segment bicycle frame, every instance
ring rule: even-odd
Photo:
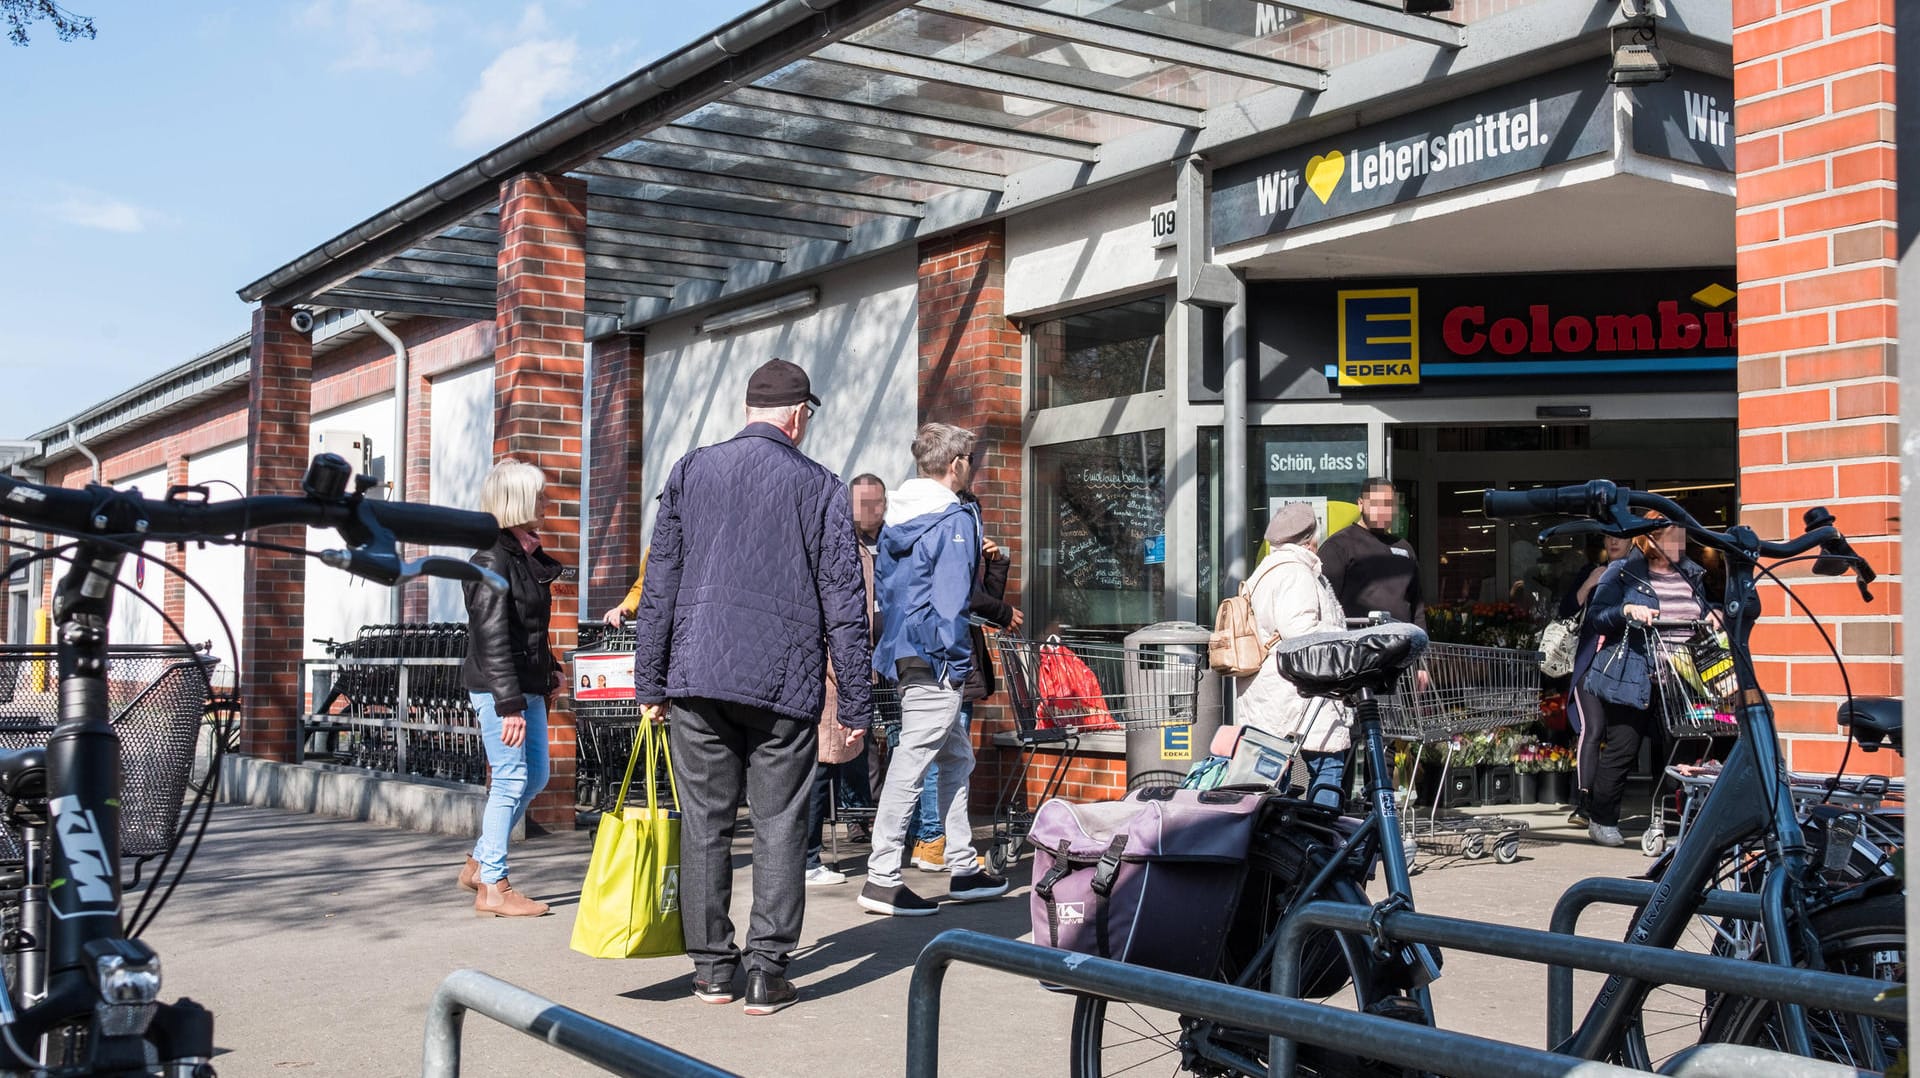
[[[1754,582],[1759,544],[1751,529],[1737,526],[1726,534],[1735,549],[1727,551],[1726,628],[1738,678],[1737,741],[1696,820],[1628,934],[1630,942],[1670,949],[1679,941],[1716,876],[1724,850],[1752,839],[1763,839],[1767,865],[1761,892],[1761,928],[1774,945],[1767,949],[1770,962],[1792,967],[1795,949],[1788,943],[1789,914],[1805,925],[1804,896],[1800,887],[1809,855],[1779,759],[1772,710],[1757,685],[1747,642],[1760,609]],[[1647,1067],[1645,1042],[1633,1021],[1652,984],[1619,976],[1608,977],[1570,1041],[1554,1050],[1597,1060],[1618,1044],[1634,1066]],[[1782,1005],[1783,1025],[1789,1048],[1796,1055],[1810,1055],[1809,1038],[1803,1008]],[[1805,932],[1808,959],[1819,969],[1818,944]]]

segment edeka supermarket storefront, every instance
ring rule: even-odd
[[[1580,64],[1213,170],[1209,212],[1214,258],[1246,281],[1245,470],[1224,468],[1222,383],[1231,350],[1220,314],[1179,302],[1177,286],[1162,279],[1134,293],[1084,304],[1043,282],[1047,254],[1088,226],[1111,266],[1152,256],[1166,228],[1165,184],[1085,219],[1023,229],[1009,221],[1009,307],[1038,292],[1056,308],[1025,320],[1029,372],[1028,607],[1035,624],[1112,637],[1164,617],[1209,621],[1225,570],[1227,482],[1243,482],[1249,567],[1274,506],[1307,499],[1332,529],[1351,521],[1361,481],[1378,473],[1395,481],[1430,603],[1457,611],[1496,602],[1513,621],[1539,625],[1593,553],[1582,542],[1537,543],[1540,521],[1490,522],[1479,511],[1480,490],[1608,479],[1670,494],[1709,523],[1727,523],[1738,504],[1735,368],[1738,300],[1733,269],[1730,88],[1726,80],[1680,69],[1669,82],[1629,91],[1607,86],[1604,67]],[[1114,285],[1092,272],[1085,291]]]

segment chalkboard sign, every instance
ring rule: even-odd
[[[1059,513],[1054,552],[1057,571],[1063,582],[1076,589],[1137,589],[1148,587],[1147,540],[1165,533],[1163,477],[1157,465],[1150,470],[1140,468],[1141,460],[1124,461],[1115,456],[1102,459],[1063,462],[1055,492]]]

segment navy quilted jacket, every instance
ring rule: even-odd
[[[820,718],[829,651],[840,688],[837,718],[852,730],[869,726],[871,707],[867,602],[847,488],[835,475],[800,452],[785,435],[771,425],[754,423],[726,442],[693,450],[674,465],[661,496],[636,620],[635,694],[642,704],[689,697],[731,701],[810,721]]]

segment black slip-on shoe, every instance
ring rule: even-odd
[[[1007,879],[982,869],[953,877],[950,884],[949,899],[960,902],[978,901],[1000,897],[1008,892],[1010,885]]]
[[[936,904],[915,894],[903,884],[884,886],[869,882],[863,888],[858,898],[858,905],[871,912],[892,916],[928,916],[939,912]]]
[[[771,1015],[793,1004],[798,998],[797,989],[783,976],[761,971],[749,971],[744,1013],[753,1016]]]

